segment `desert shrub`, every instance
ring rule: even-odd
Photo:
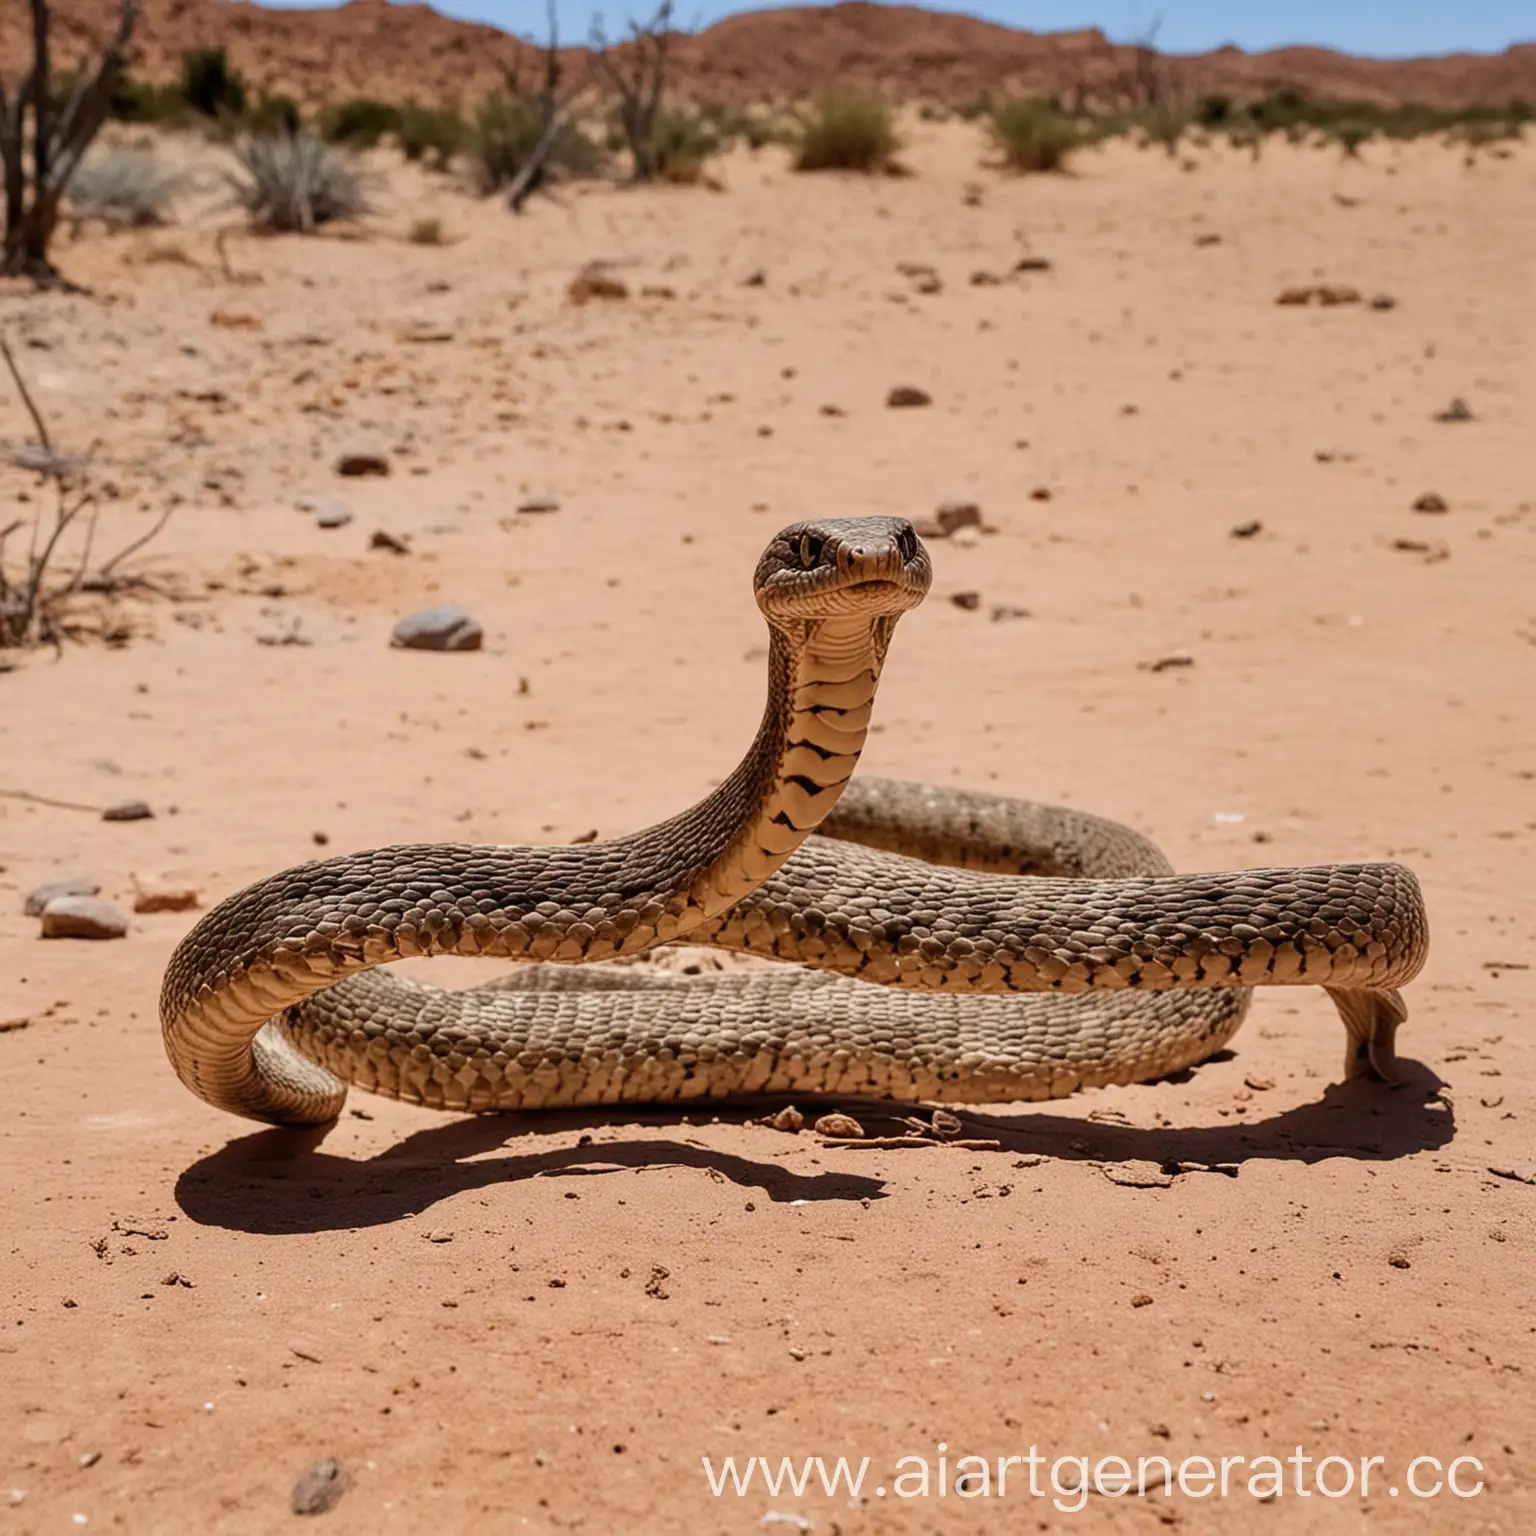
[[[372,148],[387,134],[397,133],[401,125],[402,109],[390,103],[373,98],[359,97],[346,100],[329,107],[321,116],[319,127],[320,134],[328,143],[343,144],[356,148]]]
[[[1373,137],[1376,131],[1373,124],[1356,119],[1347,119],[1333,125],[1332,135],[1338,143],[1345,158],[1358,158],[1361,147]]]
[[[988,130],[1008,168],[1022,172],[1050,172],[1062,169],[1071,151],[1082,142],[1082,131],[1074,120],[1048,103],[1037,99],[1022,98],[1002,102],[993,107],[987,121]]]
[[[246,110],[247,94],[243,76],[229,64],[225,48],[219,47],[189,51],[183,54],[179,87],[181,96],[192,110],[206,117],[215,119],[240,118]]]
[[[1192,114],[1196,124],[1207,130],[1228,125],[1234,117],[1234,105],[1232,97],[1225,93],[1212,93],[1201,96],[1196,102]]]
[[[412,223],[407,234],[407,241],[413,245],[428,246],[441,246],[447,243],[445,230],[441,219],[434,217],[418,217]]]
[[[469,128],[467,148],[473,162],[476,181],[483,193],[489,195],[513,180],[528,160],[541,137],[542,123],[538,110],[527,102],[494,97],[480,105]],[[549,175],[570,177],[594,174],[602,164],[603,152],[578,123],[568,119],[562,124],[555,144],[545,163]]]
[[[886,169],[899,145],[889,104],[876,97],[834,93],[820,99],[801,125],[794,162],[796,171],[845,170],[872,173]]]
[[[256,104],[247,107],[240,124],[246,131],[259,136],[274,136],[280,134],[297,134],[303,126],[300,108],[292,98],[284,95],[270,95],[263,92]]]
[[[469,144],[472,135],[470,127],[456,110],[449,108],[428,108],[408,101],[400,110],[395,132],[401,151],[409,161],[422,161],[437,169],[446,168]]]
[[[1176,155],[1182,139],[1190,125],[1190,118],[1181,108],[1165,103],[1150,107],[1141,115],[1140,124],[1146,144],[1161,146],[1171,156]]]
[[[243,175],[232,173],[229,178],[236,198],[256,227],[273,232],[310,232],[326,222],[359,217],[369,210],[361,178],[329,146],[304,132],[270,137],[252,137],[237,144],[234,151]]]
[[[704,163],[721,149],[721,137],[703,116],[664,111],[658,114],[652,132],[651,155],[656,174],[660,179],[679,184],[693,184],[702,179]]]
[[[109,116],[118,121],[143,124],[173,126],[186,122],[190,109],[178,83],[153,84],[124,75],[118,82],[109,103]]]
[[[166,168],[150,150],[117,150],[91,155],[80,164],[69,181],[66,194],[73,216],[80,220],[98,218],[117,228],[146,228],[166,223],[170,207],[181,185],[181,178]]]

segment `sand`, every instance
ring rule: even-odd
[[[773,148],[722,163],[723,190],[573,188],[519,218],[383,159],[378,212],[359,238],[228,239],[221,273],[211,150],[183,229],[66,242],[60,255],[92,297],[3,292],[0,314],[57,439],[117,487],[97,537],[109,549],[182,502],[139,566],[174,592],[81,611],[102,632],[0,675],[0,786],[91,807],[142,796],[157,815],[135,822],[0,797],[0,1322],[0,1530],[272,1531],[306,1467],[335,1456],[348,1482],[326,1530],[893,1531],[1523,1529],[1534,1519],[1531,1240],[1536,1160],[1532,851],[1536,841],[1536,501],[1527,428],[1536,392],[1530,144],[1471,166],[1441,145],[1335,151],[1091,152],[1071,177],[1010,179],[985,168],[973,128],[914,125],[905,180],[794,177]],[[760,712],[764,637],[748,576],[771,532],[804,514],[931,513],[943,499],[975,500],[996,530],[970,545],[934,539],[935,592],[898,630],[865,768],[1091,807],[1154,834],[1182,870],[1393,857],[1420,873],[1433,923],[1430,965],[1408,990],[1402,1085],[1341,1084],[1344,1032],[1320,991],[1262,991],[1231,1052],[1177,1080],[965,1116],[998,1149],[847,1150],[749,1123],[756,1107],[458,1120],[360,1095],[328,1135],[262,1130],[201,1105],[170,1074],[156,1031],[158,977],[197,912],[135,914],[121,942],[42,941],[21,900],[43,881],[84,874],[127,909],[137,886],[192,885],[203,906],[315,853],[412,840],[539,842],[633,830],[687,805],[730,771]],[[1053,1493],[1054,1458],[1292,1456],[1350,1460],[1351,1494],[1285,1491],[1258,1513],[1240,1466],[1227,1496]],[[871,1458],[862,1491],[711,1493],[702,1458]],[[449,600],[484,623],[480,654],[392,651],[395,618]],[[988,1458],[989,1496],[915,1496],[915,1458]],[[567,284],[588,261],[609,261],[631,297],[572,306]],[[1405,1476],[1417,1456],[1452,1463],[1470,1497],[1414,1497]],[[1321,282],[1397,304],[1277,307],[1280,290]],[[385,453],[389,476],[341,480],[333,459],[357,445]],[[322,530],[300,497],[345,500],[354,521]],[[997,1496],[997,1458],[1042,1455],[1035,1498],[1021,1463]],[[422,216],[445,221],[444,248],[403,240]],[[887,410],[896,384],[928,391],[927,409]],[[7,391],[0,438],[30,433]],[[407,541],[408,555],[369,548],[375,528]],[[414,966],[459,985],[475,966]],[[7,504],[33,483],[0,467]],[[1473,421],[1433,419],[1460,395]]]

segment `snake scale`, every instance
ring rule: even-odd
[[[770,630],[767,708],[739,767],[702,801],[672,819],[613,841],[559,847],[404,845],[331,857],[265,878],[211,909],[176,949],[162,983],[164,1046],[180,1079],[209,1103],[262,1121],[321,1124],[338,1116],[348,1083],[437,1109],[468,1111],[698,1099],[782,1092],[964,1102],[1032,1100],[1160,1076],[1208,1058],[1237,1030],[1255,985],[1318,984],[1328,989],[1349,1032],[1345,1074],[1392,1074],[1394,1032],[1406,1015],[1398,991],[1424,963],[1428,932],[1416,877],[1395,863],[1364,863],[1182,875],[1139,833],[1082,812],[964,791],[853,777],[894,626],[930,586],[929,555],[906,520],[867,517],[798,523],[778,534],[757,564],[754,592]],[[397,958],[427,955],[495,956],[526,963],[498,982],[459,992],[422,985],[373,969]],[[682,940],[790,962],[686,977],[643,966],[589,967]]]

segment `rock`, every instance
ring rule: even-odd
[[[404,555],[410,553],[410,547],[407,541],[382,529],[376,529],[370,537],[370,548],[386,550],[394,554]]]
[[[141,799],[132,799],[112,804],[101,813],[103,821],[122,822],[153,818],[155,813],[148,803]]]
[[[195,888],[188,886],[162,885],[138,888],[134,901],[134,913],[141,914],[195,910],[199,904],[199,895]]]
[[[949,537],[960,529],[969,527],[980,530],[983,526],[981,510],[978,503],[959,500],[942,502],[935,511],[935,521],[943,537]]]
[[[536,514],[553,513],[560,511],[562,505],[559,499],[551,495],[535,495],[524,499],[518,503],[516,510],[520,513]]]
[[[343,477],[389,476],[391,470],[389,459],[380,451],[369,449],[351,449],[340,454],[336,462],[336,472]]]
[[[1279,306],[1303,306],[1311,303],[1314,295],[1314,288],[1309,287],[1295,287],[1282,290],[1274,302]]]
[[[766,273],[761,269],[756,269],[743,279],[742,286],[749,287],[762,287],[766,285]]]
[[[1446,500],[1436,492],[1426,492],[1418,497],[1413,504],[1413,511],[1432,514],[1446,513],[1449,509]]]
[[[1156,673],[1168,670],[1189,668],[1195,665],[1194,657],[1186,652],[1174,652],[1151,661],[1138,664],[1139,669]]]
[[[1230,530],[1230,536],[1234,538],[1245,539],[1256,536],[1263,528],[1262,520],[1250,519],[1234,525]]]
[[[41,913],[41,938],[77,938],[100,940],[120,938],[127,934],[128,918],[112,904],[90,896],[58,896],[48,902]]]
[[[331,529],[343,527],[352,522],[353,514],[346,504],[339,501],[330,501],[320,505],[315,514],[316,525],[323,529]]]
[[[628,298],[629,290],[623,282],[605,272],[600,267],[587,267],[573,279],[568,289],[568,297],[573,304],[582,305],[594,299],[611,300],[623,300]]]
[[[1467,422],[1475,419],[1473,413],[1465,400],[1460,397],[1455,397],[1445,409],[1435,413],[1434,419],[1441,422],[1448,423]]]
[[[1052,499],[1052,492],[1050,488],[1045,486],[1037,486],[1029,492],[1031,499],[1039,501],[1048,501]]]
[[[1016,261],[1012,269],[1015,273],[1038,272],[1045,272],[1052,270],[1052,262],[1046,258],[1034,256],[1025,256]]]
[[[892,388],[887,395],[886,404],[888,408],[905,408],[926,407],[932,403],[932,397],[923,390],[911,385],[899,385]]]
[[[291,1506],[294,1513],[301,1516],[318,1515],[329,1511],[338,1503],[346,1489],[346,1477],[340,1464],[335,1458],[328,1458],[312,1465],[297,1480],[291,1493]]]
[[[1389,311],[1396,308],[1399,301],[1392,295],[1385,293],[1379,293],[1372,296],[1368,302],[1370,309],[1377,311]]]
[[[818,1134],[829,1138],[847,1140],[863,1139],[866,1134],[863,1126],[854,1118],[844,1113],[834,1112],[819,1117],[814,1123],[813,1128]]]
[[[975,526],[964,526],[956,529],[951,538],[952,543],[959,548],[967,549],[976,547],[980,544],[982,536],[982,530]]]
[[[971,590],[952,593],[949,600],[954,606],[968,612],[973,612],[979,609],[981,601],[980,593]]]
[[[36,888],[27,895],[24,901],[23,912],[25,916],[32,917],[40,916],[51,900],[62,897],[94,897],[100,893],[100,884],[86,877],[77,877],[47,883]]]
[[[794,1105],[787,1105],[765,1119],[763,1123],[773,1129],[793,1134],[800,1131],[804,1124],[804,1115]]]
[[[1326,307],[1357,304],[1361,302],[1361,296],[1358,290],[1346,285],[1323,285],[1314,290],[1319,303]]]
[[[397,622],[392,633],[392,646],[400,648],[447,652],[480,650],[483,643],[483,628],[460,605],[444,604],[408,616]]]

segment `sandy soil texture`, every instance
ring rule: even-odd
[[[62,449],[94,452],[107,549],[177,512],[140,564],[166,591],[77,607],[96,636],[0,676],[0,1531],[264,1532],[282,1527],[305,1468],[337,1457],[346,1483],[325,1530],[909,1533],[1067,1529],[1522,1531],[1536,1520],[1531,1250],[1535,1194],[1536,494],[1529,428],[1536,397],[1531,144],[1469,167],[1450,149],[1193,151],[1189,165],[1121,145],[1084,156],[1074,176],[1011,180],[986,169],[972,128],[914,128],[908,180],[794,177],[774,149],[723,164],[724,191],[573,189],[518,218],[386,162],[363,237],[213,243],[217,197],[188,206],[188,228],[81,240],[61,252],[89,296],[0,294],[1,320]],[[804,514],[932,513],[946,499],[978,503],[994,533],[933,541],[935,592],[897,633],[865,768],[1073,803],[1146,829],[1184,870],[1394,857],[1419,871],[1433,920],[1432,960],[1407,995],[1403,1085],[1340,1084],[1344,1033],[1320,992],[1265,991],[1230,1053],[1177,1080],[963,1117],[967,1135],[997,1148],[848,1149],[749,1123],[757,1107],[456,1120],[360,1095],[326,1136],[264,1130],[205,1108],[167,1070],[155,1021],[159,974],[196,911],[134,913],[122,941],[42,941],[22,899],[44,881],[87,876],[130,914],[138,891],[190,885],[202,906],[313,854],[408,840],[551,842],[642,827],[694,801],[734,765],[760,712],[764,638],[749,573],[770,533]],[[1131,1498],[1051,1490],[1055,1458],[1293,1456],[1349,1461],[1257,1508],[1240,1466],[1219,1495]],[[862,1490],[710,1492],[726,1456],[870,1461]],[[438,602],[463,603],[486,629],[478,654],[391,650],[394,620]],[[1415,1496],[1405,1480],[1416,1456],[1451,1464],[1472,1498]],[[572,304],[569,283],[596,260],[629,296]],[[36,505],[32,477],[0,466],[0,524]],[[1396,302],[1277,305],[1281,290],[1318,284]],[[390,474],[342,479],[333,466],[344,451],[382,454]],[[0,439],[31,433],[10,389],[0,390]],[[106,823],[90,809],[135,797],[154,818]],[[449,245],[407,243],[420,217],[442,218]],[[927,408],[887,409],[895,385],[926,391]],[[855,1110],[882,1132],[913,1109]]]

